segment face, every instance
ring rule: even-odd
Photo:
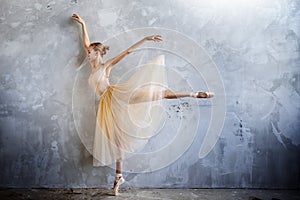
[[[98,56],[99,54],[99,52],[93,49],[93,46],[90,46],[88,49],[88,59],[91,61],[95,60]]]

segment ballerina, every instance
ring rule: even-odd
[[[147,36],[116,56],[104,61],[103,57],[110,48],[100,42],[90,43],[84,20],[77,14],[73,14],[72,18],[82,26],[82,33],[83,45],[92,68],[91,74],[88,80],[89,84],[101,98],[99,103],[93,150],[93,166],[106,166],[116,162],[116,174],[114,182],[114,194],[118,195],[119,186],[126,181],[122,175],[122,162],[130,153],[135,151],[145,145],[152,132],[158,128],[161,111],[158,110],[150,113],[152,119],[150,124],[149,119],[146,113],[154,106],[153,102],[158,102],[163,99],[171,99],[187,97],[200,98],[211,98],[215,94],[211,92],[174,92],[163,87],[164,57],[160,56],[153,60],[151,66],[143,67],[143,69],[133,75],[130,80],[125,83],[120,84],[110,85],[109,80],[111,69],[119,62],[144,43],[148,41],[161,42],[163,38],[159,35],[155,35]],[[143,129],[142,124],[148,124],[148,129]],[[127,133],[132,132],[132,134]]]

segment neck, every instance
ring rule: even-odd
[[[100,56],[96,58],[92,63],[92,69],[94,70],[98,68],[99,66],[104,64],[102,59]]]

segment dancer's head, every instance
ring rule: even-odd
[[[90,47],[96,51],[99,51],[101,56],[105,55],[109,49],[109,46],[103,45],[103,44],[99,42],[94,42],[96,43],[92,43],[91,42]]]
[[[88,53],[89,59],[94,59],[98,56],[100,55],[102,57],[106,54],[109,49],[109,46],[103,45],[103,44],[99,42],[94,42],[96,43],[91,43],[88,49]]]

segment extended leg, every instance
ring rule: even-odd
[[[163,98],[168,99],[173,99],[186,97],[203,98],[209,98],[214,97],[214,93],[210,92],[174,92],[170,90],[165,90],[161,92],[150,92],[147,90],[140,90],[136,92],[131,96],[129,103],[132,104],[150,101],[155,101]]]
[[[173,92],[169,90],[165,90],[163,93],[163,98],[169,99],[173,99],[185,97],[204,98],[210,98],[214,96],[214,93],[210,92]]]

